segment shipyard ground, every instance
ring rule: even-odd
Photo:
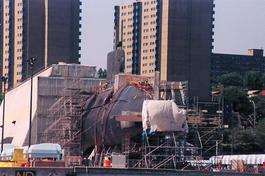
[[[139,176],[143,175],[148,176],[164,175],[171,176],[204,176],[227,175],[231,176],[244,175],[256,175],[254,174],[248,174],[226,173],[220,173],[216,172],[214,173],[210,172],[188,171],[165,170],[161,170],[141,169],[121,169],[99,168],[92,168],[80,167],[76,167],[74,168],[0,168],[0,175],[3,176],[89,176],[98,176],[105,175],[128,176]]]

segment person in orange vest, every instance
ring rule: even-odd
[[[103,161],[103,167],[110,168],[112,163],[111,162],[110,158],[106,156]]]

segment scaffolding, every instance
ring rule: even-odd
[[[197,148],[186,142],[186,132],[158,132],[150,134],[144,131],[143,136],[143,142],[142,147],[143,145],[142,159],[136,163],[133,167],[139,167],[157,169],[173,169],[180,168],[180,166],[188,160],[194,159],[197,155]],[[158,86],[155,90],[156,98],[164,100],[174,100],[178,107],[185,108],[185,110],[187,106],[187,102],[188,82],[174,82],[162,81],[160,82],[156,82],[155,87]]]
[[[179,107],[186,108],[187,106],[188,88],[188,83],[187,81],[181,82],[174,82],[162,81],[159,85],[159,99],[166,100],[175,100],[175,102]]]
[[[161,132],[149,133],[148,131],[144,131],[142,135],[141,159],[137,160],[132,160],[132,158],[129,158],[129,167],[136,168],[161,169],[175,169],[182,168],[186,162],[191,160],[195,160],[199,154],[198,153],[198,147],[191,144],[187,142],[186,136],[187,136],[186,132]],[[187,105],[188,82],[171,82],[163,81],[156,84],[155,95],[158,99],[167,100],[174,100],[178,107],[186,109]],[[133,151],[132,149],[129,151]]]
[[[146,133],[144,133],[144,140],[143,144],[144,148],[144,153],[143,158],[140,162],[144,168],[155,169],[177,169],[184,165],[186,161],[193,160],[196,158],[198,150],[197,148],[186,142],[186,134],[181,132],[161,132],[149,135]],[[139,165],[140,163],[137,163],[135,166]]]
[[[58,98],[56,102],[49,108],[45,122],[46,122],[46,128],[40,136],[40,143],[58,143],[64,150],[65,156],[81,156],[81,123],[82,121],[81,116],[86,100],[96,92],[98,88],[94,86],[89,87],[87,90],[82,90],[74,87],[78,87],[79,82],[74,82],[72,87],[65,88],[62,91],[62,96]]]
[[[208,102],[199,102],[197,98],[193,106],[189,108],[188,113],[188,117],[187,117],[189,128],[189,134],[188,141],[196,146],[199,146],[200,150],[200,158],[208,159],[212,156],[218,155],[222,153],[223,143],[223,100]]]
[[[187,110],[187,120],[189,128],[189,134],[188,132],[187,142],[191,143],[192,145],[197,146],[200,150],[198,159],[206,158],[207,159],[212,156],[220,154],[223,152],[223,107],[224,105],[223,98],[219,97],[214,100],[207,102],[203,102],[196,98],[192,99],[195,101],[191,102],[188,94],[189,87],[187,81],[181,82],[171,82],[163,81],[158,84],[159,99],[167,100],[170,99],[175,100],[175,102],[178,106]]]

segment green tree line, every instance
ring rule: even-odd
[[[217,78],[213,79],[213,91],[219,91],[225,102],[225,106],[228,112],[230,106],[230,113],[227,113],[224,118],[224,124],[228,125],[229,128],[224,131],[224,149],[228,153],[233,145],[233,152],[239,154],[262,153],[265,152],[265,96],[257,95],[251,98],[248,94],[248,91],[253,90],[261,91],[261,90],[265,89],[265,74],[259,72],[251,71],[244,74],[234,73],[225,74]],[[253,102],[255,103],[256,119],[256,126],[254,129],[254,109]]]

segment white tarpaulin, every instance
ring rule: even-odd
[[[212,164],[216,164],[221,163],[225,165],[231,165],[231,161],[234,160],[243,160],[244,164],[251,165],[263,164],[265,161],[265,154],[258,154],[256,155],[230,155],[218,156],[214,156],[210,158],[210,160]]]
[[[44,144],[39,144],[33,145],[29,148],[28,152],[30,156],[30,157],[37,158],[53,158],[62,159],[60,158],[63,152],[63,151],[60,145],[59,144],[43,143]]]
[[[186,119],[186,110],[178,108],[174,101],[167,101],[151,100],[147,100],[143,102],[142,117],[143,128],[144,130],[149,129],[154,132],[159,132],[186,131],[188,130]]]

